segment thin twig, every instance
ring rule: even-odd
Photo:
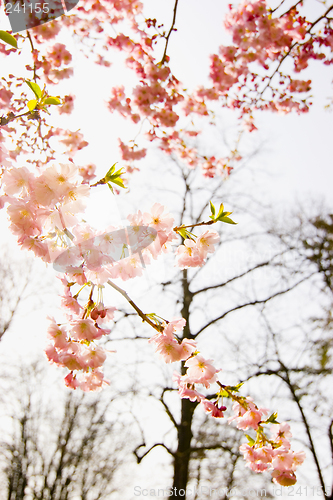
[[[8,117],[0,117],[0,126],[4,126],[18,118],[30,115],[29,118],[32,119],[38,119],[40,118],[37,110],[30,111],[30,110],[26,112],[19,115],[13,115],[15,114],[11,112],[6,116]]]
[[[29,40],[31,46],[33,58],[34,58],[34,53],[35,49],[33,43],[29,30],[27,30],[27,36]],[[36,67],[36,63],[34,59],[33,74],[33,79],[36,83],[37,78]]]
[[[195,224],[189,225],[185,225],[177,226],[173,228],[173,231],[177,232],[185,228],[191,228],[204,225],[210,225],[216,223],[216,220],[209,220],[211,221],[202,222]]]
[[[161,65],[164,64],[165,61],[167,56],[167,51],[169,40],[170,37],[172,32],[174,29],[176,18],[178,2],[178,0],[176,0],[175,3],[173,13],[173,17],[172,24],[167,36],[164,38],[166,38],[166,42],[164,51],[163,56],[159,64]]]
[[[131,300],[126,291],[119,287],[115,284],[109,280],[108,279],[108,284],[122,295],[129,303],[135,310],[139,316],[140,316],[143,322],[147,322],[150,326],[159,332],[159,333],[163,331],[163,327],[160,325],[154,323],[135,303]]]

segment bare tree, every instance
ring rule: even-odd
[[[196,172],[187,170],[179,164],[173,170],[166,173],[163,190],[166,189],[168,176],[179,176],[176,186],[183,185],[178,197],[179,217],[175,225],[196,224],[203,220],[208,220],[210,199],[216,204],[223,201],[228,209],[234,210],[243,222],[236,229],[227,226],[220,228],[221,242],[217,251],[204,267],[176,272],[173,263],[168,265],[169,277],[162,285],[150,286],[150,296],[160,297],[155,313],[162,315],[168,308],[168,317],[177,315],[187,319],[182,338],[195,339],[198,343],[200,350],[223,368],[222,376],[226,382],[233,384],[249,378],[250,368],[258,364],[262,369],[270,357],[272,350],[269,328],[263,318],[267,317],[283,324],[287,320],[295,321],[295,309],[305,298],[311,303],[311,290],[319,280],[318,271],[305,255],[302,240],[296,239],[292,242],[288,239],[289,229],[285,224],[285,235],[275,233],[259,215],[264,206],[254,200],[240,188],[234,190],[228,183],[228,192],[223,182],[210,180],[209,186]],[[175,390],[168,376],[172,374],[164,370],[164,383],[149,392],[157,399],[169,420],[169,430],[160,441],[149,444],[146,439],[135,451],[139,463],[158,446],[168,453],[173,463],[171,498],[184,498],[187,487],[192,484],[205,485],[208,481],[216,487],[241,487],[244,476],[244,464],[240,461],[238,451],[239,438],[229,427],[223,428],[217,423],[218,432],[212,433],[197,404],[184,399],[178,404]],[[249,484],[260,487],[268,485],[269,477],[253,475]],[[259,403],[272,403],[272,397],[259,390]],[[135,325],[133,338],[147,336],[147,330],[142,334]],[[211,474],[218,463],[227,474]],[[310,308],[299,321],[306,322],[309,318]],[[299,435],[305,437],[307,433],[305,421]],[[123,314],[127,320],[133,316],[127,308]],[[258,392],[251,379],[251,388],[258,397]],[[282,411],[285,420],[294,416]],[[285,343],[284,349],[288,354],[289,350]],[[185,373],[183,363],[180,370]]]
[[[128,441],[131,434],[125,424],[126,418],[120,418],[115,404],[115,395],[102,396],[80,394],[66,389],[62,390],[53,388],[51,393],[44,392],[42,387],[47,376],[45,367],[37,363],[31,365],[27,364],[20,369],[20,373],[2,380],[2,385],[6,390],[2,418],[7,415],[1,434],[2,476],[4,499],[9,500],[68,500],[72,499],[91,500],[109,499],[118,494],[121,487],[119,472],[126,462],[128,454]]]
[[[261,377],[277,378],[281,385],[281,391],[288,398],[295,410],[295,419],[303,429],[304,437],[304,444],[307,448],[312,459],[319,486],[317,491],[327,500],[333,500],[333,405],[332,400],[333,348],[332,323],[333,261],[333,214],[322,212],[318,215],[300,216],[292,231],[280,233],[281,238],[294,254],[295,265],[308,264],[309,269],[316,271],[311,284],[312,290],[309,291],[310,302],[315,297],[316,308],[306,321],[298,321],[282,331],[278,325],[272,323],[266,313],[263,314],[267,335],[267,344],[271,346],[267,351],[268,355],[255,364],[250,378]],[[289,339],[297,337],[297,343]]]
[[[1,247],[0,277],[1,284],[0,291],[0,340],[9,328],[20,303],[27,295],[26,293],[29,285],[29,281],[32,277],[32,260],[25,258],[18,260],[13,258],[8,247]]]

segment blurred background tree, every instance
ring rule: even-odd
[[[129,420],[121,416],[115,404],[116,395],[86,394],[73,392],[54,383],[48,388],[51,381],[46,364],[40,361],[33,363],[25,363],[19,368],[11,367],[1,374],[2,397],[1,426],[0,436],[2,498],[8,500],[69,500],[73,499],[90,500],[98,500],[118,498],[126,478],[126,463],[130,454],[130,444],[132,432],[129,428]]]

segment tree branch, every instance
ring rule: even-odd
[[[162,325],[155,324],[142,310],[131,300],[126,291],[122,289],[115,284],[109,280],[106,282],[113,288],[119,292],[129,303],[135,310],[137,313],[141,318],[143,322],[147,322],[149,325],[160,333],[163,329]]]
[[[166,391],[174,390],[175,389],[165,388],[164,388],[161,395],[160,400],[160,401],[164,407],[166,412],[169,417],[171,421],[177,430],[179,428],[179,424],[176,421],[172,413],[171,412],[169,407],[164,400],[164,395]]]
[[[159,64],[162,65],[163,65],[166,60],[167,55],[167,51],[169,40],[170,37],[175,25],[176,19],[177,10],[178,4],[178,0],[176,0],[175,3],[173,13],[173,17],[172,24],[168,33],[166,37],[166,42],[164,52],[161,60]]]
[[[174,457],[174,453],[163,443],[156,443],[152,446],[141,456],[138,455],[138,451],[141,447],[145,447],[146,445],[147,444],[143,443],[138,446],[137,446],[133,452],[136,457],[138,465],[142,460],[142,459],[152,451],[155,447],[160,446],[166,449],[168,453]]]
[[[230,313],[248,306],[252,306],[260,304],[264,304],[274,298],[278,296],[286,293],[292,290],[305,281],[316,273],[312,273],[311,275],[306,277],[287,289],[277,292],[269,297],[265,299],[257,300],[240,305],[232,308],[225,312],[220,316],[210,321],[204,326],[192,337],[195,338],[207,328],[213,324],[227,316]]]

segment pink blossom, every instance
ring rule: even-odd
[[[175,252],[177,261],[177,265],[182,269],[190,267],[195,267],[204,265],[204,258],[200,254],[197,246],[195,242],[191,239],[185,239],[184,245],[180,245]]]
[[[283,471],[278,470],[274,470],[272,473],[273,482],[282,486],[290,486],[294,485],[297,481],[296,477],[293,471],[289,470],[281,470]]]
[[[199,354],[188,359],[185,363],[185,365],[188,369],[184,378],[185,382],[194,383],[198,383],[203,384],[207,389],[211,383],[215,382],[217,378],[216,374],[220,371],[215,368],[212,363],[212,360],[207,360],[203,358],[204,357]]]
[[[67,346],[68,341],[67,340],[67,333],[64,327],[60,327],[60,326],[56,324],[54,318],[49,318],[51,322],[47,331],[48,337],[53,340],[53,345],[57,348],[61,349]]]
[[[284,422],[280,424],[275,424],[271,426],[270,430],[272,434],[272,440],[276,442],[279,446],[283,446],[285,447],[289,445],[290,448],[289,438],[293,437],[290,431],[290,425],[286,422]]]
[[[225,406],[218,407],[217,402],[215,403],[212,402],[204,398],[204,399],[201,400],[201,404],[202,404],[206,412],[206,413],[210,413],[212,417],[217,418],[223,418],[224,416],[223,412],[227,409]]]
[[[2,177],[2,185],[4,190],[6,194],[11,195],[20,194],[23,189],[24,193],[30,190],[33,183],[33,176],[26,167],[22,167],[20,168],[13,168],[5,171]]]
[[[65,134],[65,138],[60,141],[68,147],[68,151],[72,154],[74,154],[88,145],[87,141],[83,140],[83,134],[78,131],[74,132],[68,131]]]
[[[294,459],[294,454],[291,450],[278,448],[276,451],[276,454],[272,462],[274,469],[277,469],[281,471],[286,470],[291,470]]]
[[[86,340],[91,341],[101,336],[94,325],[94,322],[90,319],[83,319],[79,320],[76,320],[71,323],[71,335],[74,339],[79,340]]]
[[[110,382],[104,378],[104,375],[100,368],[98,368],[86,373],[84,373],[79,375],[79,387],[84,391],[99,391],[105,386],[110,384]]]
[[[73,372],[71,372],[64,378],[65,384],[67,387],[75,390],[78,386],[79,388],[79,382],[76,377],[76,375],[73,375]]]
[[[96,172],[96,167],[94,164],[90,164],[88,165],[83,167],[79,167],[79,175],[82,176],[83,180],[85,183],[89,183],[90,181],[96,177],[95,170]]]
[[[143,213],[143,219],[144,223],[155,229],[157,232],[164,231],[170,231],[172,228],[174,222],[174,218],[167,212],[165,212],[165,207],[159,203],[155,203],[152,207],[150,213]]]
[[[82,350],[81,357],[82,360],[88,368],[97,368],[103,365],[106,359],[106,354],[104,349],[100,347],[95,346],[95,347],[91,349],[92,348],[87,347]]]
[[[216,250],[214,245],[218,243],[220,239],[219,234],[215,231],[211,231],[207,230],[199,236],[198,237],[196,241],[196,245],[198,249],[199,254],[202,258],[206,258],[206,257],[208,253],[212,253]]]
[[[61,114],[69,114],[73,111],[74,107],[74,102],[75,96],[70,95],[66,95],[63,100],[63,104],[57,108],[60,115]]]
[[[173,379],[177,384],[179,388],[178,394],[179,394],[181,398],[185,398],[188,399],[193,402],[196,401],[200,402],[205,396],[196,391],[193,384],[188,384],[186,381],[185,383],[183,378],[178,372],[174,372],[173,375]]]

